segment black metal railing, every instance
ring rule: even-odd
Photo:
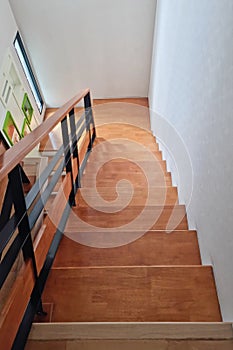
[[[95,125],[93,116],[89,89],[85,91],[88,92],[82,96],[84,99],[84,113],[75,123],[75,115],[74,100],[72,100],[71,109],[69,104],[65,105],[64,114],[63,118],[58,118],[58,123],[54,122],[54,127],[60,122],[63,143],[45,169],[36,181],[27,195],[24,194],[24,190],[22,178],[21,164],[22,158],[8,173],[8,181],[0,217],[0,258],[3,252],[4,254],[0,262],[0,289],[2,288],[21,250],[25,262],[31,261],[34,278],[34,284],[33,289],[23,314],[12,344],[12,349],[23,349],[33,321],[35,313],[44,314],[41,298],[44,287],[64,230],[71,206],[75,205],[75,195],[80,185],[81,177],[96,136]],[[71,188],[65,209],[61,215],[54,234],[53,239],[45,259],[43,263],[42,268],[38,269],[33,244],[32,230],[43,212],[44,208],[64,170],[69,177],[71,184]],[[89,140],[83,156],[80,160],[79,141],[84,135]],[[74,172],[74,162],[75,166],[78,171]],[[38,136],[38,141],[42,138]],[[15,148],[20,146],[17,144]],[[22,150],[22,154],[26,153]]]

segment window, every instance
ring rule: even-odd
[[[41,114],[42,112],[44,103],[37,83],[34,75],[25,49],[21,38],[19,32],[17,32],[16,37],[14,41],[14,46],[18,55],[19,59],[21,63],[27,79],[29,84],[37,106],[40,113]]]

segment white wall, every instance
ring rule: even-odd
[[[233,34],[233,0],[175,0],[158,0],[157,13],[150,91],[151,120],[153,129],[169,151],[166,155],[171,168],[177,167],[173,180],[178,183],[181,200],[187,204],[187,208],[190,227],[197,228],[203,263],[213,265],[223,317],[227,321],[233,321],[233,164],[233,46],[232,42]],[[192,181],[194,190],[191,195]]]
[[[41,122],[43,118],[44,112],[40,115],[33,97],[29,86],[26,78],[23,71],[17,55],[13,46],[13,42],[18,29],[17,25],[8,0],[0,0],[0,34],[1,32],[0,39],[0,69],[3,64],[7,51],[9,48],[16,64],[16,67],[18,71],[24,88],[27,92],[29,96],[31,102],[33,106],[35,115],[38,121]],[[6,111],[0,100],[0,124],[1,126],[5,117]]]
[[[85,87],[90,87],[94,98],[146,96],[148,95],[152,46],[156,0],[81,0],[77,1],[71,0],[9,0],[19,26],[31,55],[46,101],[51,106],[58,106]]]

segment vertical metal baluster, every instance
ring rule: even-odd
[[[3,203],[1,211],[0,222],[0,231],[1,231],[9,219],[10,217],[13,202],[12,200],[12,196],[9,184],[9,181],[7,187],[5,194]]]
[[[69,135],[68,130],[68,126],[67,117],[65,117],[61,122],[62,133],[64,149],[65,161],[66,169],[66,173],[70,173],[71,175],[71,185],[72,187],[71,192],[69,198],[69,202],[71,206],[75,206],[76,205],[75,200],[74,181],[73,177],[72,164],[71,154],[70,143]]]
[[[10,217],[12,206],[13,202],[12,201],[11,189],[10,191],[9,181],[8,183],[4,198],[1,210],[0,221],[0,234],[1,232],[1,231],[6,224]],[[0,261],[2,256],[2,255],[0,252]]]
[[[80,188],[80,165],[78,149],[78,145],[76,133],[75,116],[75,112],[74,107],[69,113],[70,127],[71,131],[72,147],[72,152],[74,160],[76,157],[77,161],[78,175],[76,179],[75,178],[76,190],[79,188]]]
[[[95,126],[93,116],[92,108],[91,103],[90,92],[88,92],[88,93],[84,98],[85,113],[86,121],[86,129],[89,133],[89,141],[88,150],[89,152],[92,148],[93,140],[95,139],[96,135]],[[93,125],[93,138],[91,135],[90,123],[91,124]],[[89,124],[88,122],[88,118],[89,114],[91,116]]]

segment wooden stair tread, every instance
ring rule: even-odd
[[[141,236],[136,232],[126,232],[122,234],[125,236],[125,241],[130,243],[118,247],[108,248],[95,248],[95,241],[99,243],[109,237],[107,236],[119,235],[119,233],[112,234],[111,232],[99,233],[95,232],[89,235],[90,243],[87,241],[91,246],[85,245],[78,243],[78,236],[76,236],[76,241],[70,239],[66,236],[63,236],[60,246],[53,265],[55,267],[70,267],[93,266],[112,266],[167,265],[200,265],[201,263],[199,250],[196,233],[195,231],[175,231],[169,234],[159,231],[149,231]]]
[[[143,160],[148,160],[155,159],[162,160],[162,152],[158,150],[158,146],[154,142],[150,142],[145,144],[127,139],[117,138],[119,139],[107,140],[98,143],[94,143],[92,153],[90,159],[96,160],[97,155],[104,155],[105,157],[109,156],[114,155],[113,159],[119,157],[127,158],[131,157],[135,159],[140,155],[148,158]]]
[[[155,138],[151,130],[143,128],[143,127],[133,124],[127,124],[127,121],[118,123],[120,122],[112,121],[112,120],[105,124],[100,125],[97,123],[96,127],[98,131],[97,134],[97,139],[101,137],[101,138],[105,138],[112,139],[114,135],[118,135],[121,137],[128,137],[131,139],[137,139],[141,137],[147,139],[153,139],[155,142]],[[130,132],[130,137],[129,135]]]
[[[106,160],[105,164],[101,161],[88,160],[85,170],[85,172],[88,172],[90,168],[93,171],[95,171],[101,167],[106,167],[106,170],[114,171],[118,172],[120,168],[122,171],[125,166],[131,171],[131,170],[142,171],[142,170],[146,171],[150,171],[151,169],[152,161],[139,160],[135,161],[134,162],[123,158],[115,158],[111,160]],[[157,159],[153,161],[153,171],[160,171],[167,172],[166,163],[164,160],[157,160]]]
[[[88,174],[86,173],[83,177],[81,181],[81,185],[85,187],[111,187],[113,184],[122,180],[127,180],[131,183],[133,187],[141,187],[148,188],[148,179],[145,173],[140,173],[132,174],[126,172],[125,174],[117,173],[107,174],[109,173],[99,174]],[[150,179],[150,183],[159,186],[172,186],[171,176],[170,173],[165,174],[159,173],[151,173]],[[129,183],[124,181],[121,185],[122,186],[124,185],[128,187]]]
[[[148,172],[152,173],[152,177],[154,172],[148,168],[146,169],[140,169],[139,167],[134,169],[129,167],[129,169],[127,169],[127,161],[124,165],[125,169],[123,169],[123,164],[122,166],[122,170],[120,167],[118,171],[113,168],[110,167],[112,166],[106,166],[108,165],[96,167],[97,176],[104,176],[108,178],[112,178],[116,175],[123,177],[124,175],[126,178],[130,175],[137,176],[148,175]],[[161,173],[160,177],[166,177],[170,178],[171,173],[169,172],[164,172],[159,166],[156,170]],[[92,175],[93,175],[94,169],[91,169],[93,170],[86,168],[84,174],[85,176]]]
[[[102,135],[98,137],[98,134],[95,140],[95,143],[109,142],[119,140],[117,139],[122,139],[121,142],[124,143],[124,141],[129,141],[127,140],[136,141],[144,141],[146,146],[146,144],[149,144],[157,146],[158,146],[158,144],[155,139],[155,137],[151,134],[142,130],[143,131],[136,129],[136,132],[134,128],[135,127],[130,128],[127,130],[121,132],[120,130],[115,130],[115,126],[111,125],[109,129],[104,131]],[[129,135],[129,133],[133,133],[133,135]]]
[[[141,206],[145,205],[149,206],[154,205],[175,205],[178,201],[177,187],[157,187],[149,188],[148,190],[140,187],[136,187],[132,190],[126,187],[121,189],[114,187],[102,187],[97,189],[98,193],[92,188],[80,188],[76,197],[78,206],[90,206],[95,208],[104,204],[111,204],[117,203],[118,205]],[[101,197],[99,198],[97,197],[97,193]]]
[[[90,169],[89,168],[93,170],[98,168],[99,170],[100,166],[106,168],[107,171],[115,171],[117,172],[123,170],[126,165],[129,171],[142,171],[142,169],[147,171],[151,169],[151,161],[138,160],[138,161],[133,162],[129,160],[122,158],[115,158],[109,161],[107,159],[106,163],[96,161],[92,161],[88,160],[85,170],[86,172]],[[166,171],[166,162],[162,160],[154,160],[153,165],[154,169],[157,169],[157,171],[162,171],[160,170]]]
[[[153,267],[75,268],[64,268],[52,269],[43,296],[44,301],[53,304],[52,322],[167,322],[216,322],[221,321],[221,317],[211,267],[203,266],[179,267],[169,266],[163,267],[157,266]]]
[[[132,142],[130,144],[127,140],[125,141],[119,138],[120,142],[122,143],[117,143],[116,141],[117,139],[110,142],[107,140],[100,142],[102,143],[95,144],[93,150],[95,151],[101,148],[102,152],[112,152],[112,151],[124,154],[124,152],[130,153],[131,152],[135,152],[135,148],[139,150],[141,152],[152,153],[155,157],[160,159],[162,154],[162,153],[159,149],[158,145],[152,142],[145,142],[137,144]]]
[[[140,97],[138,98],[120,98],[114,99],[116,98],[100,99],[93,99],[93,106],[107,104],[107,106],[110,104],[115,103],[119,104],[120,103],[136,105],[147,107],[149,107],[148,97]]]
[[[163,161],[162,157],[158,154],[157,156],[152,152],[148,151],[148,152],[141,151],[135,152],[128,152],[128,153],[124,158],[124,156],[123,152],[118,151],[114,151],[110,152],[106,151],[104,152],[99,152],[94,155],[92,152],[89,157],[89,162],[99,162],[103,163],[109,161],[109,158],[113,158],[110,160],[112,161],[118,158],[123,158],[127,159],[131,161],[141,163],[139,162],[146,161],[152,163],[150,164],[156,163],[157,168],[158,166],[158,162],[162,162]]]
[[[76,207],[72,208],[72,214],[67,223],[65,231],[74,232],[79,232],[92,230],[93,231],[99,228],[117,228],[120,230],[120,226],[129,227],[128,230],[140,229],[146,229],[146,231],[151,229],[156,230],[187,230],[188,226],[185,207],[181,205],[172,206],[167,205],[165,206],[128,206],[124,209],[119,208],[99,207],[98,210],[88,207]]]
[[[121,123],[108,123],[110,124],[101,125],[97,125],[96,130],[97,128],[97,133],[98,137],[100,135],[102,140],[104,138],[109,140],[110,139],[114,139],[115,137],[128,138],[132,140],[138,139],[142,140],[149,141],[153,140],[155,143],[155,138],[151,132],[149,131],[134,125],[132,125]],[[129,135],[130,132],[130,137]]]
[[[117,146],[118,147],[114,146],[109,147],[105,147],[107,148],[101,147],[94,147],[92,152],[90,155],[89,159],[90,161],[95,160],[95,161],[102,160],[106,160],[118,158],[123,158],[136,160],[153,161],[162,161],[162,155],[160,151],[156,151],[148,149],[142,149],[138,150],[130,149]],[[127,154],[126,152],[127,149]]]
[[[161,178],[162,177],[166,176],[170,177],[170,173],[166,171],[164,171],[164,169],[160,167],[160,164],[154,164],[150,166],[144,167],[145,168],[138,166],[131,166],[127,161],[124,163],[122,162],[118,168],[114,166],[112,166],[109,164],[98,164],[95,168],[91,168],[91,166],[85,168],[84,175],[89,175],[93,173],[96,173],[96,175],[100,176],[102,175],[110,177],[115,175],[116,174],[120,175],[121,176],[137,175],[146,175],[150,174],[153,176],[154,173],[160,173]]]

